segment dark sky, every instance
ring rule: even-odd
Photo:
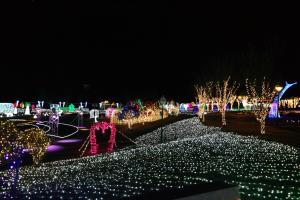
[[[210,80],[219,80],[230,74],[234,79],[243,82],[246,77],[260,77],[267,76],[277,82],[284,80],[299,80],[299,75],[296,71],[299,65],[300,48],[299,43],[299,28],[298,15],[293,5],[222,5],[215,3],[208,5],[201,3],[189,3],[189,1],[159,1],[159,4],[136,1],[101,1],[97,4],[55,1],[35,0],[28,7],[30,11],[23,15],[24,9],[20,8],[13,14],[7,15],[2,30],[7,30],[2,38],[5,50],[4,59],[0,64],[6,75],[1,74],[3,81],[7,83],[1,92],[1,101],[15,100],[15,98],[32,100],[43,99],[73,101],[86,100],[99,101],[106,98],[110,99],[125,100],[137,97],[152,99],[157,99],[163,94],[167,97],[183,101],[194,100],[193,84]]]

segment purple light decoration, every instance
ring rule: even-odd
[[[50,116],[49,117],[49,124],[51,128],[52,133],[53,133],[57,134],[58,132],[59,117],[57,113],[55,111],[53,114],[52,112]]]
[[[77,143],[83,141],[80,139],[65,139],[63,140],[59,140],[55,142],[61,144],[62,144]]]
[[[50,152],[56,152],[60,151],[64,149],[62,146],[58,145],[51,145],[49,146],[48,146],[47,150],[48,154]]]

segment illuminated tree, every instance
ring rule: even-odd
[[[249,99],[252,104],[253,104],[253,108],[252,109],[256,117],[256,118],[260,123],[260,132],[261,134],[265,134],[265,120],[270,108],[270,106],[276,93],[274,89],[275,88],[270,86],[272,85],[264,79],[266,78],[264,78],[261,84],[261,86],[257,86],[255,80],[251,82],[247,79],[246,80],[246,89],[250,99]]]
[[[216,97],[218,104],[219,111],[221,112],[222,118],[222,126],[226,126],[226,120],[225,116],[226,112],[226,107],[230,99],[231,99],[235,96],[237,88],[239,87],[235,80],[232,85],[228,82],[230,81],[230,76],[225,80],[224,80],[222,85],[218,81],[216,84]]]
[[[198,115],[202,122],[205,122],[205,118],[204,114],[206,105],[211,101],[212,95],[213,82],[208,82],[204,85],[206,86],[201,86],[195,85],[196,93],[197,93],[197,97],[199,102],[199,106]]]
[[[38,165],[43,156],[46,151],[50,141],[49,140],[45,133],[42,129],[36,128],[30,128],[32,129],[27,129],[19,134],[17,140],[20,145],[25,149],[28,149],[29,152],[32,156],[34,164]]]

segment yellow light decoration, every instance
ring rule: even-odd
[[[275,85],[275,89],[278,93],[279,92],[281,91],[283,87],[279,85],[277,85],[276,87]]]
[[[17,140],[20,145],[24,148],[29,150],[29,152],[32,156],[34,164],[37,165],[38,165],[44,154],[50,142],[44,131],[38,128],[31,128],[24,131],[19,134]]]
[[[15,145],[13,145],[16,138],[18,134],[18,131],[14,123],[9,121],[0,121],[0,165],[1,163],[1,159],[2,159],[9,156],[5,156],[7,155],[11,155],[14,153],[13,150],[13,149]]]

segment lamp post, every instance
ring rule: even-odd
[[[161,128],[161,142],[163,142],[163,137],[164,139],[163,134],[163,111],[164,105],[165,105],[167,100],[166,99],[164,96],[162,96],[159,101],[159,103],[161,107],[161,117],[162,121]]]
[[[276,88],[275,89],[277,93],[278,94],[276,94],[278,99],[277,103],[276,118],[280,117],[279,116],[279,107],[280,99],[279,95],[280,91],[284,88],[282,86],[278,85],[274,87]]]

